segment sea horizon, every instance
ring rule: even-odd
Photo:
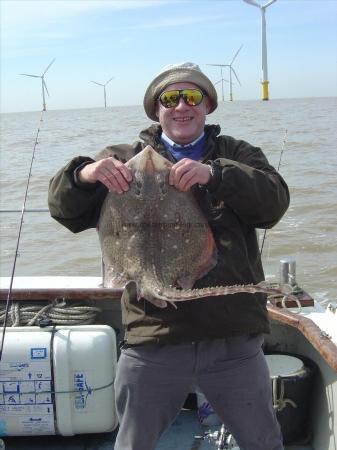
[[[96,110],[116,108],[121,108],[142,107],[142,104],[132,104],[128,105],[107,105],[107,107],[101,106],[76,107],[66,108],[58,108],[56,109],[49,107],[45,111],[39,110],[13,111],[0,111],[0,115],[12,114],[31,113],[38,113],[52,111],[65,111],[84,110],[91,109]],[[317,99],[337,99],[337,96],[318,96],[313,96],[301,97],[303,96],[295,97],[269,98],[268,100],[263,100],[260,98],[252,99],[236,99],[232,101],[228,100],[221,101],[218,96],[218,103],[229,104],[240,102],[242,103],[247,102],[253,102],[255,101],[265,103],[271,103],[274,101],[290,101],[294,100]]]

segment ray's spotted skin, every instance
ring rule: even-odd
[[[277,295],[288,295],[279,289],[273,288],[265,284],[211,287],[200,289],[192,289],[195,282],[211,270],[217,264],[217,251],[212,232],[192,193],[179,191],[168,183],[172,163],[147,146],[144,150],[125,163],[133,175],[129,190],[122,194],[109,192],[102,207],[98,228],[104,264],[104,286],[109,287],[121,287],[131,282],[136,283],[137,295],[139,299],[144,298],[159,307],[166,307],[168,302],[172,303],[206,297],[242,293],[263,293]]]

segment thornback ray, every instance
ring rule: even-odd
[[[151,146],[147,146],[139,153],[125,163],[130,170],[133,178],[129,186],[129,190],[121,194],[109,191],[102,206],[98,227],[99,236],[104,266],[104,287],[124,287],[129,281],[136,282],[138,299],[144,298],[159,307],[166,307],[168,302],[172,303],[206,297],[242,293],[253,293],[281,294],[281,291],[262,284],[257,285],[223,286],[193,289],[194,283],[217,265],[217,249],[211,229],[192,192],[181,192],[169,184],[168,179],[172,163],[157,153]]]

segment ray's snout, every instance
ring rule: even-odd
[[[149,156],[146,160],[145,165],[145,171],[146,175],[153,175],[155,171],[155,167],[152,159],[150,155]]]

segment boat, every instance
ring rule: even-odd
[[[0,369],[0,436],[0,449],[13,450],[43,450],[47,445],[54,450],[96,449],[101,450],[112,449],[118,426],[113,404],[113,379],[119,351],[119,344],[123,338],[120,303],[122,289],[104,288],[101,277],[42,276],[38,277],[15,277],[12,286],[12,308],[9,314]],[[337,303],[331,302],[324,307],[298,286],[291,272],[295,262],[283,258],[280,263],[280,284],[286,283],[296,300],[290,300],[286,297],[269,297],[267,306],[271,322],[271,334],[265,336],[264,350],[270,370],[274,406],[283,434],[286,450],[337,450]],[[171,427],[161,438],[155,450],[239,449],[230,431],[225,428],[201,393],[191,392],[187,398],[184,407]],[[20,388],[27,399],[31,393],[20,377],[30,369],[31,357],[40,365],[44,359],[51,371],[49,390],[38,392],[50,394],[41,410],[20,400]],[[64,323],[48,312],[52,307],[64,309],[66,314],[74,308],[88,308],[90,319],[80,313],[77,322]],[[2,322],[11,278],[0,277],[0,297]],[[29,308],[35,309],[24,323],[16,322],[14,307],[23,314]],[[41,343],[45,336],[53,336],[53,349]],[[96,342],[106,342],[101,362]],[[111,351],[112,371],[106,367],[106,351]],[[89,415],[85,420],[87,403],[93,407]],[[30,350],[29,358],[22,353],[25,346]],[[15,400],[12,404],[8,401],[10,392]],[[104,371],[106,379],[97,379]],[[96,374],[89,383],[89,373]],[[50,419],[45,420],[47,408]],[[35,382],[34,395],[38,394]],[[105,370],[96,370],[99,365]],[[6,344],[11,351],[6,351]]]

